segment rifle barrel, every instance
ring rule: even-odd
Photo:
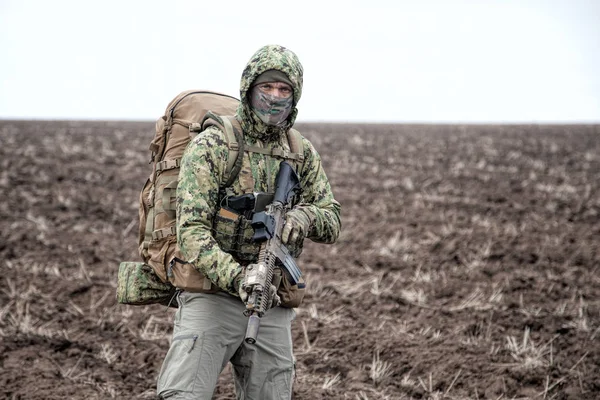
[[[246,333],[245,338],[246,343],[253,344],[257,341],[256,340],[260,323],[260,319],[257,314],[253,313],[253,314],[249,316]]]

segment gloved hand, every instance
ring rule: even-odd
[[[306,212],[299,208],[294,208],[286,214],[286,221],[282,233],[282,242],[285,244],[292,244],[301,245],[306,236],[308,235],[311,221]]]
[[[246,275],[248,271],[252,271],[256,268],[256,264],[251,264],[242,270],[234,280],[234,287],[237,291],[240,297],[241,301],[245,304],[247,303],[249,296],[248,289],[249,287],[247,283]],[[268,307],[269,308],[277,307],[281,304],[281,300],[277,292],[277,288],[273,284],[269,284],[269,295],[271,302]]]
[[[275,285],[271,284],[270,287],[270,293],[271,303],[269,308],[273,308],[278,306],[281,304],[281,300],[277,292],[277,287],[276,289]]]
[[[246,288],[244,284],[245,278],[245,273],[246,269],[242,267],[242,271],[235,277],[234,282],[234,287],[243,303],[246,303],[248,298],[248,294],[246,290]]]

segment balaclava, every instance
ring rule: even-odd
[[[287,121],[287,119],[293,107],[293,93],[288,97],[284,98],[263,93],[258,87],[261,83],[270,82],[284,82],[291,86],[291,82],[283,72],[276,70],[268,70],[257,77],[247,95],[252,112],[262,120],[267,125],[283,126]]]
[[[291,51],[282,46],[276,45],[267,45],[258,50],[252,57],[243,72],[240,87],[240,94],[241,102],[236,114],[246,135],[265,141],[276,140],[285,133],[293,125],[298,112],[296,106],[301,96],[303,80],[303,69],[296,55]],[[274,74],[272,70],[282,72],[288,81],[277,79],[291,85],[293,89],[292,104],[286,119],[277,125],[271,125],[264,122],[257,113],[252,110],[249,97],[251,89],[261,74],[268,73],[259,79],[271,79],[268,74]]]

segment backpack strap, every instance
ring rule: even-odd
[[[299,173],[303,167],[304,161],[304,149],[303,145],[302,136],[296,129],[290,128],[288,131],[288,141],[290,148],[291,152],[295,154],[297,158],[293,160],[296,168],[296,172]]]
[[[297,164],[302,164],[304,161],[303,147],[301,134],[295,129],[292,128],[288,130],[287,136],[290,152],[280,148],[272,148],[272,149],[255,146],[245,146],[245,151],[263,154],[282,159],[289,160]]]
[[[205,129],[209,126],[217,126],[224,132],[226,141],[229,149],[228,163],[226,167],[225,175],[227,178],[226,182],[221,186],[220,190],[223,191],[232,184],[239,174],[242,167],[243,155],[245,146],[244,144],[242,131],[237,122],[233,116],[228,116],[222,117],[217,115],[210,111],[208,111],[203,119],[201,123],[202,129]]]
[[[259,147],[255,146],[245,146],[245,151],[264,154],[267,155],[278,158],[282,158],[287,160],[291,160],[295,162],[301,161],[301,154],[299,154],[279,148],[271,148],[273,149]]]
[[[242,168],[243,158],[244,152],[251,152],[258,153],[290,161],[294,164],[296,172],[299,174],[304,162],[303,144],[300,132],[292,128],[288,129],[287,136],[290,152],[281,148],[264,148],[256,146],[250,146],[244,143],[243,130],[239,122],[234,116],[221,116],[217,115],[211,111],[208,111],[196,131],[200,131],[212,126],[216,126],[224,132],[229,149],[228,163],[226,167],[225,175],[227,179],[220,189],[222,197],[238,176]],[[252,182],[249,191],[254,187],[252,178],[250,174],[250,179]]]
[[[231,186],[239,174],[242,167],[244,148],[245,146],[243,138],[243,132],[234,116],[226,116],[223,120],[226,133],[229,137],[228,140],[230,148],[230,154],[228,158],[228,164],[226,168],[226,172],[228,178],[224,186],[225,188]],[[233,149],[232,144],[234,144],[237,149]]]
[[[288,151],[279,147],[271,148],[267,148],[245,145],[245,151],[263,154],[288,161],[291,161],[294,169],[300,177],[304,161],[302,135],[296,129],[289,129],[287,133],[287,139],[290,150]],[[245,181],[242,186],[243,193],[249,193],[253,191],[254,185],[254,180],[251,173],[249,174],[245,174]]]

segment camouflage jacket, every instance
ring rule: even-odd
[[[183,257],[221,289],[236,295],[233,285],[234,278],[243,270],[238,259],[223,249],[227,243],[228,238],[214,231],[214,219],[220,206],[219,187],[226,181],[225,172],[229,153],[222,131],[213,126],[204,131],[193,140],[187,148],[183,156],[177,191],[177,221],[178,243]],[[307,139],[303,137],[303,151],[305,160],[299,173],[303,190],[299,203],[294,207],[301,207],[311,218],[311,228],[307,237],[316,242],[331,243],[337,239],[340,229],[340,204],[335,200],[328,180],[322,166],[319,154]],[[242,170],[231,187],[234,196],[250,192],[274,192],[275,179],[281,160],[264,154],[244,152]],[[289,151],[289,147],[286,136],[270,142],[265,142],[251,136],[245,136],[245,144],[270,148],[279,147]],[[247,244],[245,251],[258,259],[258,245]],[[298,254],[302,249],[291,249],[293,254]],[[246,186],[253,180],[254,184],[252,189]],[[248,180],[248,174],[252,175],[252,180]],[[247,224],[245,231],[252,228]]]
[[[251,241],[252,228],[247,224],[241,227],[245,239],[241,245],[244,260],[234,258],[229,248],[239,229],[233,231],[225,225],[223,229],[215,228],[216,213],[220,207],[219,189],[223,182],[229,153],[223,132],[214,126],[208,128],[191,141],[183,155],[177,192],[177,235],[179,248],[183,257],[221,289],[236,295],[233,284],[236,277],[242,270],[241,262],[249,262],[258,258],[258,245]],[[303,81],[303,68],[295,54],[283,46],[269,45],[261,48],[253,55],[243,71],[240,86],[240,104],[235,115],[244,132],[244,141],[247,145],[268,148],[278,147],[290,151],[286,133],[293,125],[298,111],[296,106],[301,96]],[[304,163],[298,172],[303,190],[300,200],[296,207],[301,207],[311,220],[307,237],[317,242],[332,243],[337,239],[340,229],[340,204],[334,199],[329,182],[322,167],[320,156],[309,141],[303,138]],[[287,75],[293,87],[293,109],[282,126],[265,125],[252,110],[247,95],[253,83],[259,75],[268,70],[278,70]],[[251,192],[273,192],[280,160],[258,153],[244,153],[242,170],[232,186],[233,196]],[[297,256],[301,249],[290,249],[292,254]],[[248,179],[250,173],[253,179]]]

